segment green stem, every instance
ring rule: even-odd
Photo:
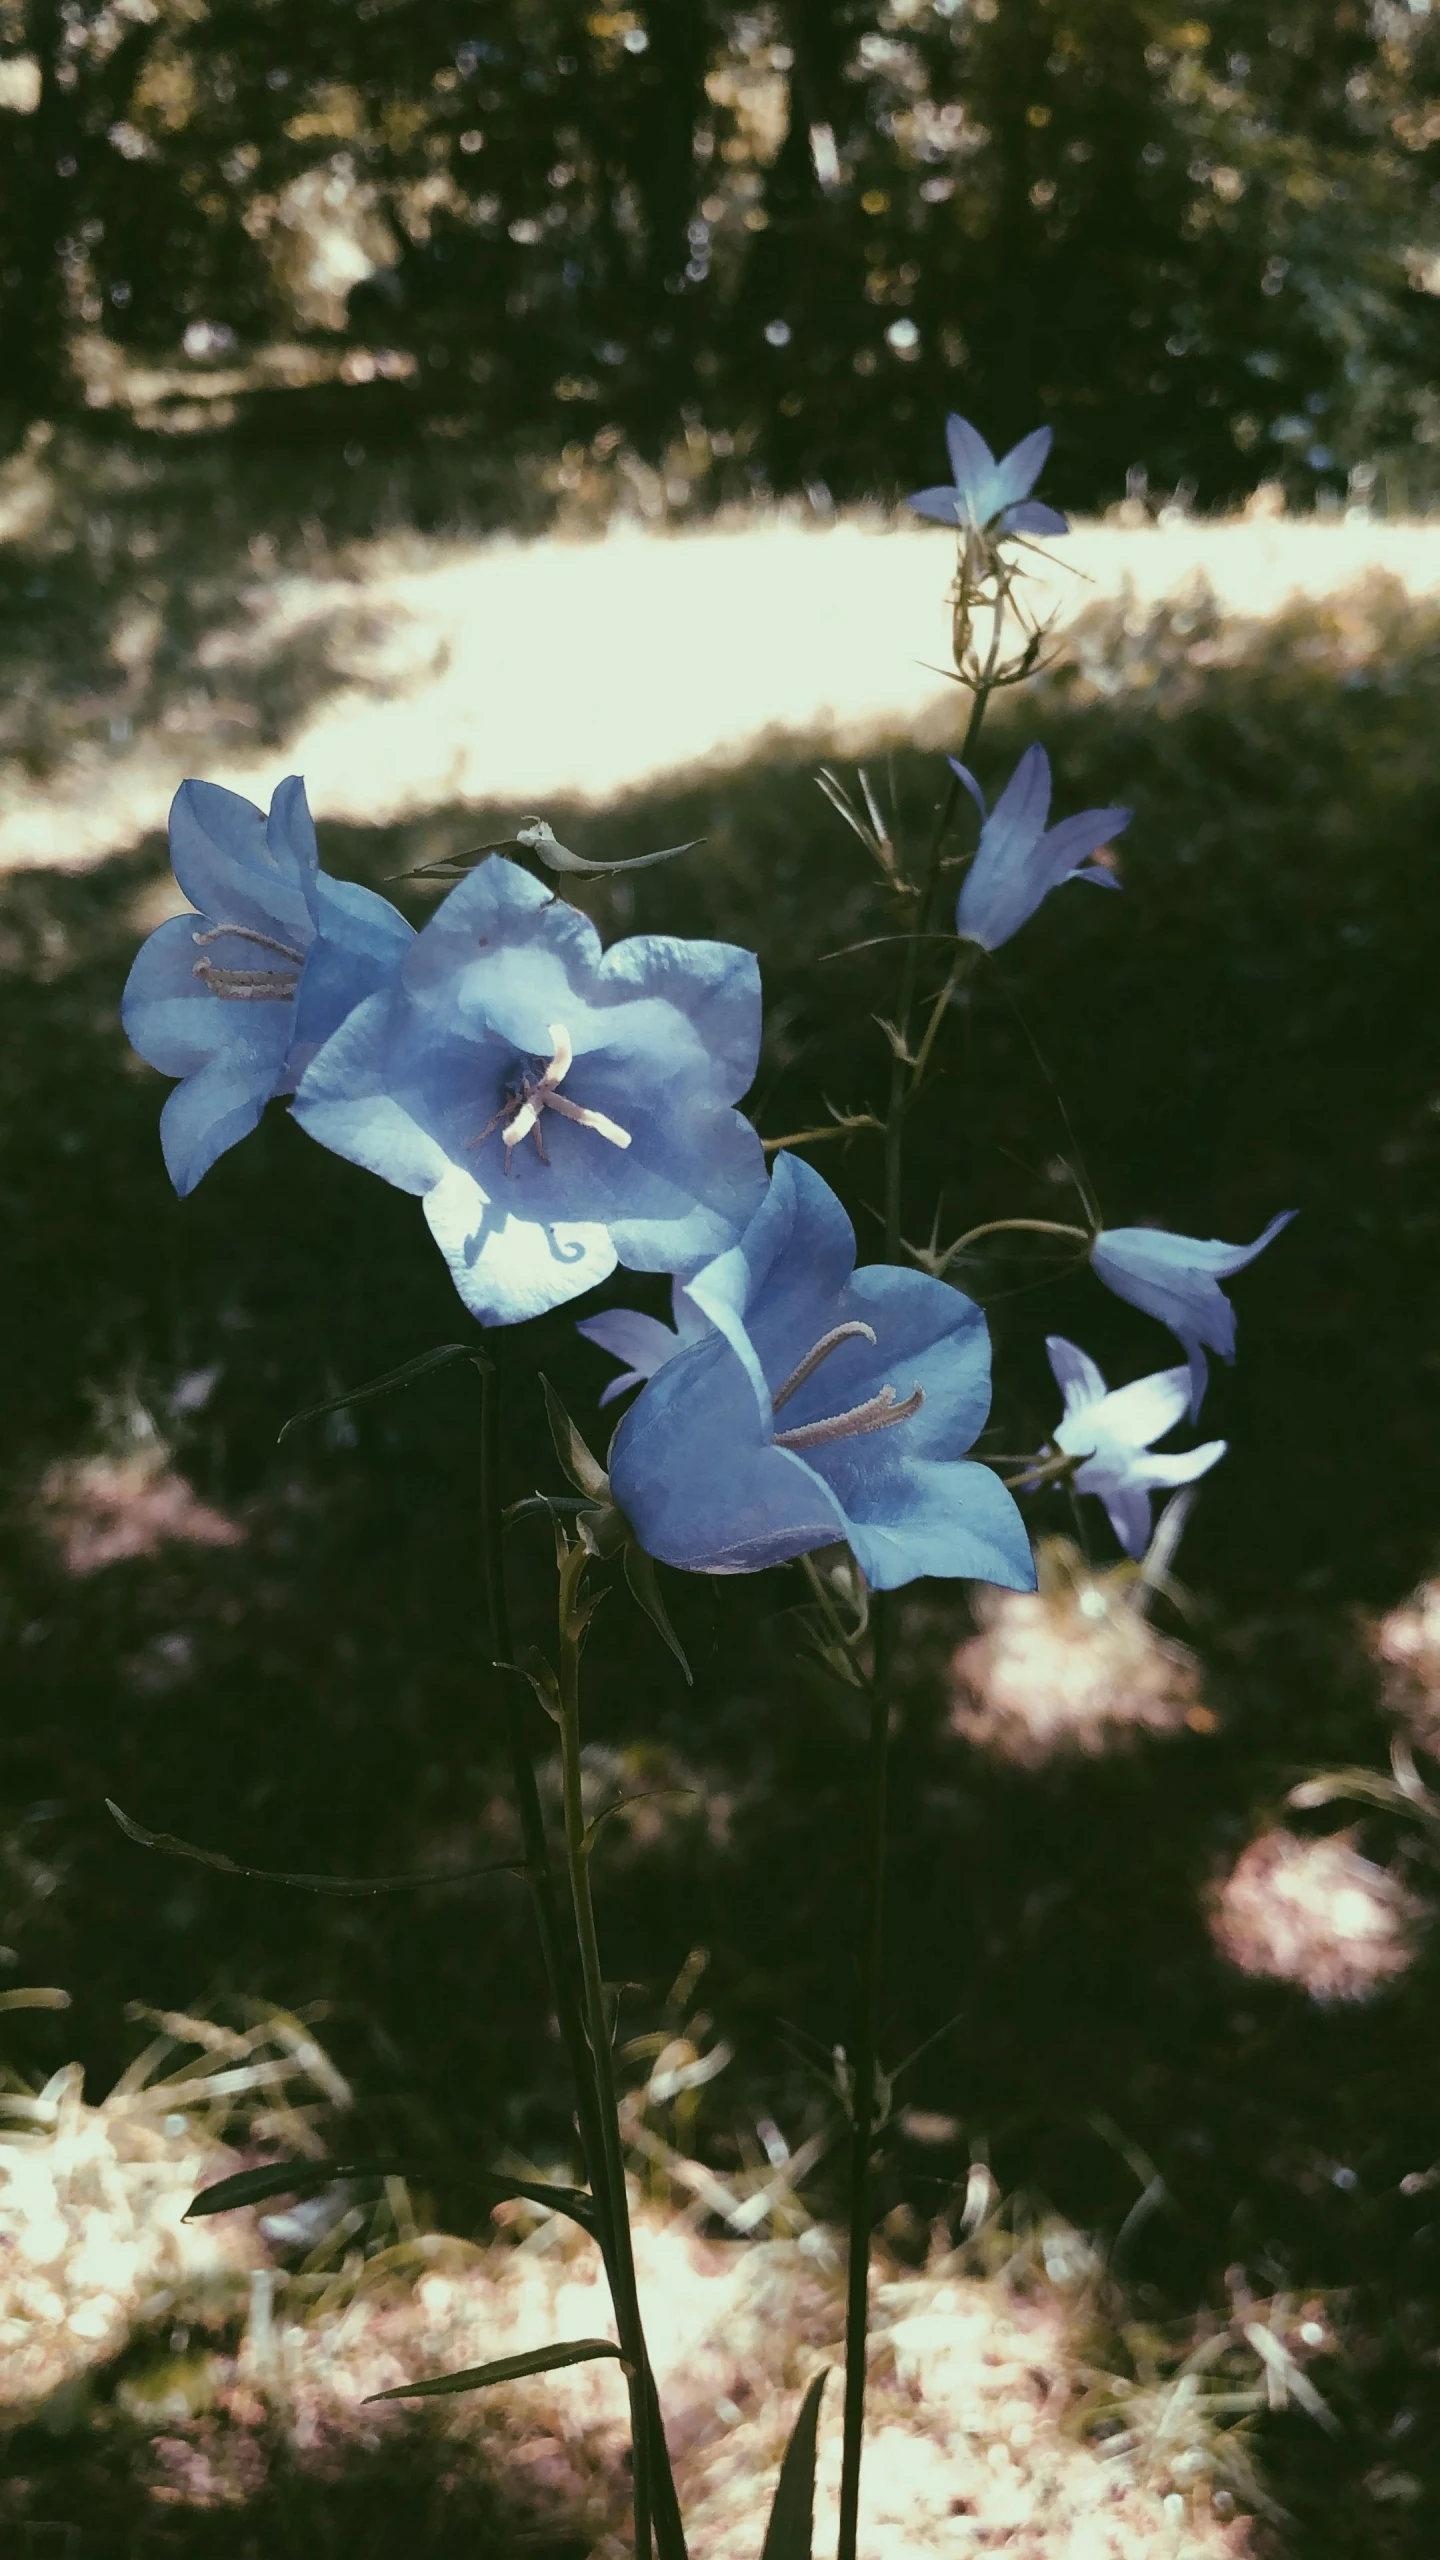
[[[838,2560],[856,2560],[859,2492],[867,2371],[868,2294],[883,1929],[884,1867],[887,1828],[889,1709],[896,1611],[893,1594],[884,1593],[874,1603],[874,1668],[870,1691],[871,1715],[867,1766],[866,1829],[862,1874],[862,1973],[858,2027],[851,2063],[852,2118],[844,2405]]]
[[[562,1775],[567,1865],[580,1956],[586,2034],[600,2107],[605,2179],[612,2201],[614,2254],[611,2281],[622,2352],[631,2371],[636,2560],[648,2560],[651,2544],[653,2441],[645,2388],[649,2367],[638,2299],[618,2117],[611,2028],[607,2013],[590,1878],[590,1849],[583,1807],[579,1685],[581,1634],[574,1617],[586,1560],[583,1549],[576,1548],[562,1567],[559,1632]],[[661,2524],[662,2555],[667,2541]]]
[[[1081,1244],[1088,1251],[1093,1241],[1093,1232],[1070,1224],[1023,1217],[1014,1217],[989,1221],[967,1231],[946,1249],[942,1268],[946,1268],[973,1245],[989,1236],[1009,1232],[1032,1232],[1059,1237]]]
[[[512,1669],[513,1649],[507,1593],[499,1462],[501,1427],[498,1346],[493,1346],[489,1365],[482,1373],[481,1472],[482,1569],[493,1662],[498,1668],[512,1778],[520,1820],[526,1868],[552,2001],[571,2072],[582,2157],[597,2216],[597,2234],[612,2293],[618,2304],[619,2258],[615,2226],[622,2224],[629,2249],[623,2177],[617,2194],[610,2177],[603,2108],[596,2088],[596,2073],[575,1988],[573,1955],[567,1943],[541,1803],[526,1735],[522,1685]],[[658,2496],[656,2526],[662,2560],[686,2560],[686,2550],[653,2377],[646,2360],[639,2369],[642,2383],[641,2434],[655,2449]]]
[[[888,1804],[889,1709],[896,1628],[896,1597],[881,1592],[873,1607],[874,1651],[866,1793],[866,1836],[862,1882],[860,2011],[851,2072],[852,2140],[847,2278],[846,2350],[838,2560],[856,2560],[866,2382],[872,2169],[883,1949],[884,1875]],[[962,786],[953,774],[935,824],[905,956],[884,1134],[885,1259],[898,1264],[902,1255],[904,1122],[948,999],[954,973],[931,1017],[918,1058],[909,1055],[909,1033],[916,1002],[922,948],[939,890],[944,847]],[[974,748],[995,683],[1005,600],[1003,588],[996,602],[987,661],[975,690],[959,760],[966,763]]]

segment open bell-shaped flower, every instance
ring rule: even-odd
[[[1061,536],[1070,530],[1065,515],[1029,495],[1051,449],[1052,429],[1042,426],[1023,438],[997,461],[986,441],[968,421],[953,413],[947,420],[946,434],[954,481],[912,494],[907,503],[920,516],[963,531],[967,528],[1000,536],[1013,533]]]
[[[761,1028],[758,965],[752,953],[720,942],[637,935],[604,951],[592,922],[518,865],[492,854],[451,891],[417,938],[391,983],[355,1012],[307,1070],[295,1114],[322,1143],[424,1200],[426,1216],[466,1306],[485,1324],[515,1323],[566,1301],[606,1279],[618,1260],[636,1269],[685,1273],[726,1248],[753,1213],[765,1190],[763,1153],[756,1133],[732,1106],[754,1077]]]
[[[1138,1562],[1150,1544],[1152,1492],[1193,1482],[1211,1469],[1226,1452],[1227,1442],[1216,1440],[1177,1454],[1155,1453],[1150,1445],[1180,1422],[1189,1407],[1189,1376],[1184,1367],[1158,1372],[1111,1392],[1096,1364],[1077,1346],[1062,1337],[1047,1337],[1046,1350],[1064,1401],[1064,1414],[1053,1438],[1065,1455],[1084,1457],[1073,1479],[1076,1492],[1096,1495],[1104,1506],[1120,1545]]]
[[[1050,763],[1043,747],[1035,743],[1024,752],[993,810],[988,811],[976,779],[955,758],[948,759],[956,776],[977,803],[983,821],[978,847],[960,890],[956,918],[957,935],[991,952],[1000,947],[1028,920],[1051,890],[1073,877],[1115,889],[1121,885],[1111,869],[1094,858],[1130,822],[1131,811],[1119,806],[1083,811],[1046,829],[1052,789]]]
[[[1170,1329],[1184,1349],[1189,1365],[1191,1418],[1197,1417],[1208,1381],[1207,1348],[1233,1362],[1237,1319],[1218,1282],[1246,1268],[1297,1214],[1289,1210],[1274,1217],[1250,1246],[1232,1245],[1145,1228],[1106,1229],[1094,1238],[1090,1259],[1097,1276],[1118,1296],[1153,1316]]]
[[[989,1340],[983,1313],[961,1293],[920,1272],[881,1264],[856,1271],[854,1229],[827,1185],[804,1161],[781,1154],[766,1198],[737,1243],[686,1283],[687,1295],[709,1323],[704,1334],[664,1358],[619,1426],[609,1458],[611,1491],[646,1552],[673,1567],[716,1574],[757,1570],[845,1540],[872,1588],[889,1590],[924,1575],[977,1578],[1027,1590],[1035,1584],[1029,1543],[1014,1500],[988,1468],[965,1460],[989,1406]]]
[[[414,937],[410,924],[374,891],[322,873],[302,779],[292,775],[277,787],[268,816],[229,789],[194,779],[181,784],[168,821],[172,863],[179,886],[197,911],[170,918],[150,935],[134,961],[122,999],[122,1022],[134,1049],[153,1066],[182,1080],[163,1106],[160,1126],[166,1166],[180,1196],[190,1192],[219,1156],[255,1128],[270,1097],[293,1092],[308,1063],[353,1007],[385,981]]]

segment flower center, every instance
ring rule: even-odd
[[[893,1387],[887,1384],[878,1394],[843,1412],[773,1433],[773,1446],[797,1451],[820,1446],[848,1437],[868,1435],[911,1418],[925,1402],[923,1389],[917,1387],[901,1401]],[[842,1342],[859,1337],[874,1346],[877,1338],[869,1324],[853,1319],[836,1326],[820,1337],[772,1396],[772,1409],[778,1412]]]
[[[206,991],[224,999],[238,1001],[289,1000],[294,997],[304,965],[305,953],[254,928],[226,923],[192,934],[192,942],[202,948],[228,935],[275,954],[294,966],[282,969],[228,967],[203,957],[194,964],[193,974],[202,981]]]
[[[567,1028],[559,1022],[548,1026],[553,1055],[539,1075],[533,1072],[534,1063],[514,1069],[505,1087],[505,1098],[479,1135],[467,1143],[471,1149],[481,1146],[497,1127],[502,1127],[506,1174],[514,1171],[514,1152],[527,1136],[533,1137],[540,1160],[548,1163],[542,1128],[542,1113],[548,1109],[606,1139],[610,1143],[624,1150],[632,1144],[632,1134],[602,1113],[579,1105],[558,1090],[573,1061],[573,1046]]]

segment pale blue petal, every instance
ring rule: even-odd
[[[934,487],[915,493],[908,498],[907,503],[922,518],[940,523],[954,530],[962,519],[957,491],[951,483],[940,487]]]
[[[219,1156],[254,1130],[273,1091],[272,1062],[239,1042],[223,1049],[171,1091],[160,1115],[160,1134],[166,1169],[179,1197],[187,1196]]]
[[[1035,1565],[1023,1520],[1011,1494],[988,1467],[962,1460],[873,1470],[857,1498],[846,1506],[849,1543],[868,1584],[875,1590],[895,1589],[923,1576],[983,1581],[1022,1591],[1036,1588]]]
[[[1013,533],[1049,537],[1067,535],[1070,529],[1069,522],[1063,513],[1040,500],[1026,499],[1018,504],[1004,508],[997,520],[996,529],[1000,534]]]
[[[1060,821],[1045,834],[1041,847],[1052,885],[1057,885],[1126,828],[1134,813],[1128,809],[1113,807],[1085,811]]]
[[[947,757],[947,763],[974,803],[983,822],[988,814],[986,801],[982,790],[977,780],[963,764],[953,757]]]
[[[1065,1418],[1073,1418],[1086,1408],[1100,1402],[1108,1393],[1105,1381],[1095,1362],[1077,1346],[1063,1337],[1046,1337],[1046,1350],[1055,1379],[1062,1392]]]
[[[1095,1481],[1086,1482],[1090,1471],[1082,1467],[1074,1479],[1077,1492],[1095,1494],[1102,1502],[1118,1542],[1126,1554],[1136,1561],[1143,1559],[1150,1541],[1152,1518],[1151,1498],[1147,1487],[1132,1478],[1119,1479],[1097,1469]]]
[[[1035,744],[1025,752],[982,829],[977,853],[962,885],[957,906],[957,933],[989,950],[998,949],[1025,922],[1045,893],[1045,884],[1036,877],[1036,854],[1049,806],[1052,779],[1045,749]]]
[[[1146,1449],[1184,1418],[1189,1400],[1189,1378],[1187,1368],[1178,1367],[1148,1375],[1108,1394],[1094,1419],[1099,1430],[1136,1450]]]
[[[995,503],[997,507],[1011,507],[1027,498],[1050,452],[1054,432],[1047,426],[1041,426],[1017,442],[995,466]]]
[[[617,1308],[603,1311],[577,1322],[577,1333],[625,1363],[625,1374],[608,1384],[599,1400],[603,1407],[630,1386],[648,1379],[682,1347],[677,1331],[655,1318],[635,1310]]]
[[[415,936],[414,929],[384,897],[357,884],[320,875],[317,884],[317,937],[308,956],[296,998],[289,1073],[297,1083],[320,1047],[328,1040],[360,1002],[382,988],[395,975]]]
[[[970,503],[970,512],[977,523],[984,523],[988,518],[975,512],[975,501],[984,494],[995,471],[995,460],[989,444],[969,422],[956,413],[947,418],[946,435],[956,492]]]
[[[1144,1459],[1144,1473],[1150,1485],[1156,1487],[1172,1487],[1193,1482],[1206,1473],[1227,1453],[1228,1443],[1220,1439],[1196,1446],[1193,1450],[1176,1454],[1151,1453]]]
[[[303,886],[318,880],[318,845],[302,777],[294,775],[284,778],[273,793],[266,828],[267,849],[281,875]]]
[[[285,840],[278,855],[272,848],[263,814],[240,795],[201,780],[183,782],[172,804],[169,825],[172,866],[182,891],[209,922],[241,925],[270,934],[304,953],[313,934],[314,874],[301,865],[294,846]]]
[[[439,1180],[425,1193],[425,1216],[464,1303],[483,1325],[505,1325],[521,1322],[581,1295],[609,1278],[616,1265],[615,1245],[602,1222],[543,1221],[512,1208],[502,1188],[492,1196],[463,1168],[448,1162]]]
[[[359,1005],[309,1065],[292,1105],[293,1117],[319,1142],[407,1193],[423,1194],[442,1178],[449,1163],[445,1148],[417,1112],[403,1005],[392,990],[369,998]]]
[[[647,1553],[680,1569],[717,1573],[752,1572],[846,1538],[848,1525],[825,1485],[799,1456],[770,1445],[747,1370],[725,1341],[712,1337],[664,1364],[622,1421],[608,1456],[612,1493]]]

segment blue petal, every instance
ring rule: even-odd
[[[1070,523],[1063,513],[1040,501],[1027,499],[1017,504],[1004,508],[997,520],[996,529],[1001,534],[1013,533],[1052,537],[1069,534]]]
[[[281,824],[281,851],[272,850],[263,814],[240,795],[204,781],[187,780],[176,793],[169,817],[171,864],[183,892],[203,915],[216,923],[233,923],[267,933],[304,952],[313,934],[314,882]]]
[[[316,881],[318,874],[318,845],[302,777],[295,775],[284,778],[273,793],[266,828],[266,847],[280,874],[302,886]]]
[[[380,989],[397,971],[415,936],[414,928],[390,903],[368,888],[320,874],[317,883],[317,939],[311,947],[297,992],[289,1071],[297,1083],[314,1056],[360,1002]]]
[[[292,1106],[293,1115],[316,1140],[404,1191],[421,1195],[444,1176],[449,1160],[444,1146],[417,1113],[414,1044],[407,1040],[407,1010],[396,990],[387,990],[359,1004],[307,1068]]]
[[[681,1348],[679,1333],[661,1321],[636,1310],[619,1308],[602,1312],[577,1322],[576,1332],[625,1363],[623,1374],[609,1381],[599,1399],[602,1408],[633,1385],[645,1382]]]
[[[845,1538],[847,1522],[824,1484],[797,1454],[773,1447],[758,1410],[751,1376],[726,1342],[713,1336],[664,1363],[621,1423],[608,1457],[612,1493],[647,1553],[685,1570],[725,1573],[757,1571]]]
[[[1026,750],[984,826],[976,855],[963,883],[957,905],[957,933],[989,950],[998,949],[1028,918],[1045,893],[1045,884],[1036,874],[1035,857],[1051,799],[1050,764],[1043,748],[1034,744]]]
[[[960,505],[957,492],[953,485],[947,484],[942,487],[934,487],[912,494],[906,502],[912,510],[923,518],[940,523],[954,531],[962,520]]]
[[[982,790],[974,775],[955,757],[947,757],[951,770],[971,798],[983,821],[987,818],[987,804]]]
[[[969,422],[957,414],[950,414],[946,426],[947,443],[956,489],[962,499],[968,499],[973,520],[983,524],[988,518],[976,512],[976,502],[985,492],[995,471],[994,456],[987,442]]]
[[[995,504],[999,507],[1011,507],[1026,499],[1048,456],[1053,439],[1053,431],[1047,426],[1041,426],[1017,442],[995,466]]]
[[[688,1281],[688,1295],[728,1342],[751,1380],[758,1411],[768,1431],[771,1412],[768,1378],[780,1384],[838,1319],[834,1307],[854,1268],[855,1234],[843,1208],[820,1176],[805,1161],[783,1153],[777,1157],[765,1199],[735,1245]],[[793,1420],[807,1418],[798,1405]]]
[[[178,1196],[186,1197],[221,1154],[254,1130],[273,1091],[273,1074],[270,1062],[238,1042],[219,1052],[172,1091],[161,1112],[160,1133],[166,1167]]]
[[[1011,1494],[987,1466],[963,1461],[875,1468],[847,1508],[849,1543],[870,1587],[888,1591],[925,1576],[980,1580],[1019,1590],[1036,1588],[1035,1566],[1024,1523]]]
[[[599,1221],[542,1219],[519,1212],[503,1197],[486,1192],[465,1169],[448,1162],[443,1175],[425,1195],[425,1216],[464,1303],[483,1325],[501,1325],[524,1321],[576,1298],[609,1278],[616,1265],[615,1248],[607,1227]]]
[[[1062,1392],[1065,1419],[1069,1420],[1103,1399],[1108,1392],[1105,1381],[1095,1362],[1077,1346],[1063,1337],[1046,1337],[1045,1347],[1055,1379]]]

